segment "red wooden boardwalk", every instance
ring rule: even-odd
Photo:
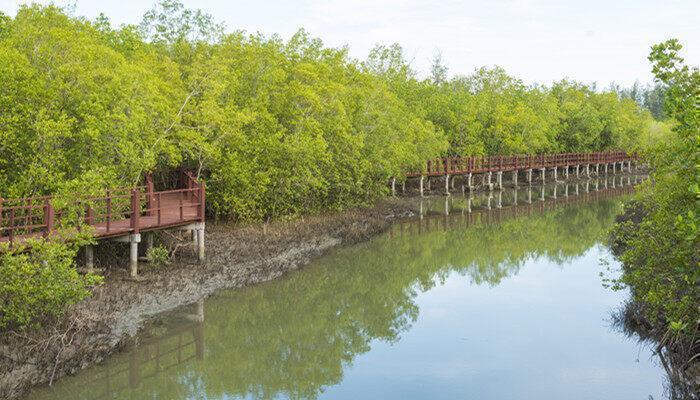
[[[13,244],[31,238],[47,237],[62,227],[81,226],[92,226],[96,238],[116,237],[186,225],[196,222],[203,222],[205,215],[205,185],[186,172],[179,181],[179,189],[160,191],[155,191],[152,181],[148,178],[145,186],[128,189],[109,190],[102,197],[83,197],[66,201],[45,196],[15,199],[0,199],[0,243]]]
[[[621,162],[635,161],[639,158],[635,155],[624,152],[599,152],[597,153],[569,153],[545,155],[526,155],[471,157],[450,157],[428,160],[422,171],[413,171],[406,173],[406,177],[429,176],[438,176],[462,174],[493,172],[502,172],[533,169],[554,168],[582,165],[611,164]]]

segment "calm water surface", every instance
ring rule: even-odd
[[[601,287],[601,259],[613,261],[602,241],[624,197],[624,189],[599,181],[597,192],[593,182],[576,190],[573,185],[541,188],[490,196],[438,198],[423,203],[423,216],[397,225],[387,234],[353,247],[341,249],[280,280],[241,290],[223,291],[205,301],[159,317],[140,339],[141,345],[108,359],[104,364],[59,381],[54,388],[36,390],[29,399],[273,399],[282,398],[379,399],[663,399],[663,372],[647,349],[610,328],[610,315],[628,296]]]

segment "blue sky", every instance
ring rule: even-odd
[[[203,9],[225,23],[229,31],[241,29],[251,32],[277,33],[286,38],[302,26],[330,46],[348,45],[353,57],[364,58],[374,44],[397,42],[403,46],[414,68],[424,73],[437,53],[441,54],[451,74],[467,74],[482,65],[500,65],[510,73],[528,82],[548,83],[566,77],[588,83],[597,82],[599,86],[606,86],[613,81],[630,86],[636,79],[647,82],[652,79],[646,57],[652,44],[674,36],[685,45],[684,55],[689,64],[700,65],[700,0],[666,1],[618,1],[610,0],[564,1],[542,0],[525,1],[509,0],[482,1],[368,0],[343,1],[337,0],[269,0],[265,1],[183,0],[187,7]],[[92,1],[80,0],[70,2],[59,0],[54,3],[63,5],[75,3],[75,14],[92,18],[104,11],[116,24],[139,22],[144,12],[153,5],[149,0]],[[0,10],[13,16],[22,0],[0,0]]]

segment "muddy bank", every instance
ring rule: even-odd
[[[192,250],[187,248],[175,263],[159,268],[142,267],[139,281],[128,280],[125,269],[112,268],[105,271],[106,283],[95,289],[93,296],[72,308],[64,318],[40,332],[4,334],[0,341],[0,399],[18,398],[33,386],[45,384],[99,362],[113,352],[128,344],[150,316],[196,301],[211,294],[218,289],[247,286],[273,279],[301,267],[332,248],[365,240],[387,229],[393,221],[413,215],[416,200],[408,199],[390,199],[380,201],[375,207],[309,217],[294,221],[244,227],[208,222],[206,231],[207,259],[204,264],[198,264]]]

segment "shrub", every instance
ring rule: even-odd
[[[60,316],[69,306],[78,302],[90,294],[90,286],[101,283],[103,278],[92,274],[80,275],[76,269],[74,260],[80,245],[86,243],[86,238],[77,238],[67,242],[36,240],[11,248],[0,249],[0,329],[20,329],[37,325],[45,318]]]
[[[167,248],[163,246],[154,246],[147,250],[146,256],[150,264],[156,267],[166,265],[170,263],[170,257],[169,252]]]

